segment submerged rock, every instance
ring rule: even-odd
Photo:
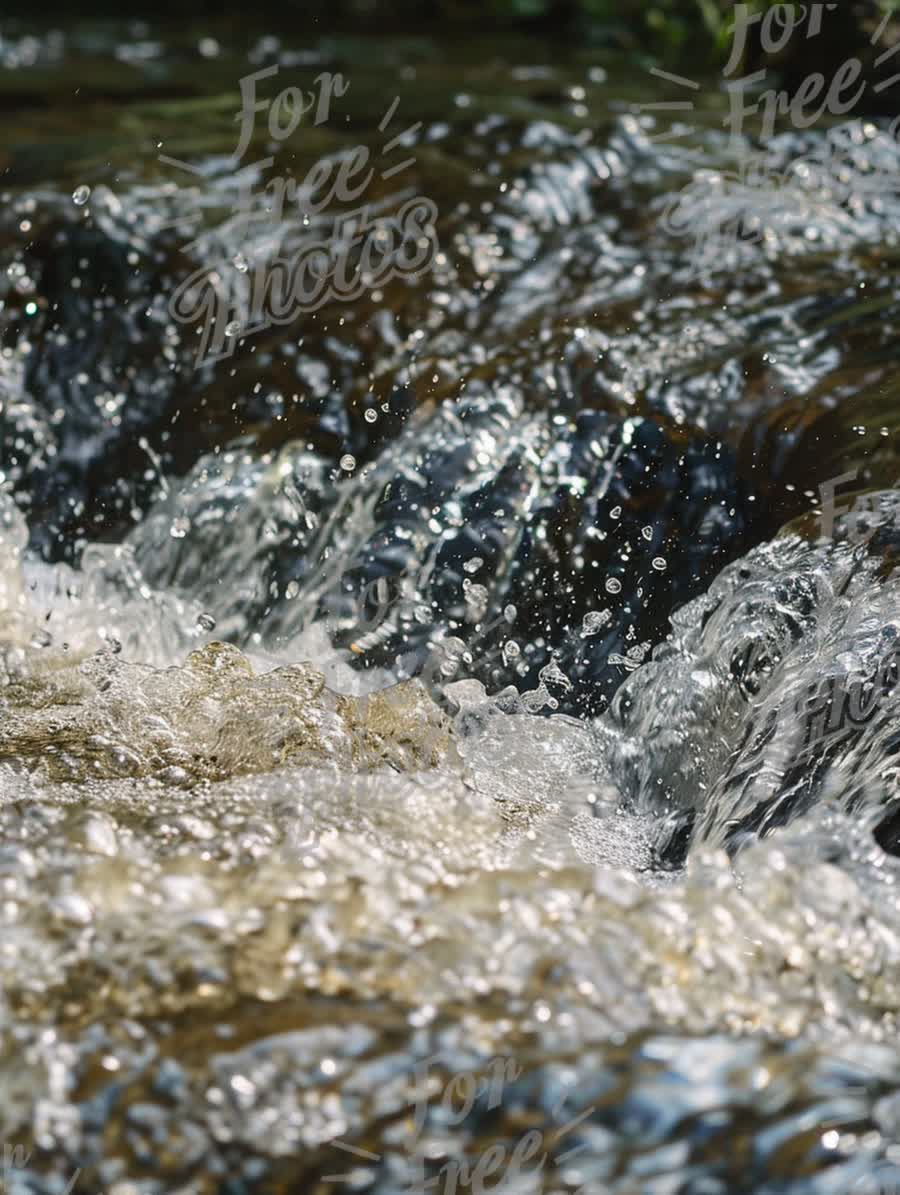
[[[263,463],[242,452],[201,461],[188,483],[156,506],[133,540],[137,561],[149,584],[176,587],[208,606],[238,640],[285,647],[307,627],[323,621],[350,662],[403,677],[423,672],[431,683],[474,675],[494,692],[508,684],[542,689],[551,706],[585,714],[604,708],[623,676],[635,668],[664,633],[668,612],[702,590],[709,578],[746,545],[751,532],[751,499],[726,444],[659,418],[619,420],[599,410],[571,418],[525,413],[515,395],[504,390],[443,405],[412,422],[406,432],[359,476],[330,482],[325,464],[296,446]],[[242,589],[222,591],[220,577],[242,576]]]

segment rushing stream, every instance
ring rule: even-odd
[[[887,117],[866,116],[775,135],[763,177],[741,176],[712,82],[687,126],[644,110],[660,82],[590,50],[524,41],[255,37],[86,23],[77,34],[0,25],[0,187],[0,1131],[4,1191],[125,1195],[499,1190],[622,1195],[885,1195],[900,1190],[900,535],[897,349],[900,326],[900,145]],[[251,330],[214,295],[240,304],[273,254],[288,259],[336,225],[332,206],[286,199],[278,180],[359,168],[361,146],[376,170],[345,231],[349,262],[370,251],[367,285]],[[266,94],[340,74],[327,108],[282,139],[262,115],[243,130],[239,79],[273,66]],[[429,258],[402,269],[353,240],[363,206],[417,218],[414,242]]]

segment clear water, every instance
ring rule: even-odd
[[[25,1151],[7,1170],[11,1190],[113,1192],[366,1191],[449,1190],[463,1163],[516,1191],[884,1193],[900,1184],[900,903],[895,838],[898,584],[893,569],[895,497],[873,502],[871,541],[845,515],[832,541],[816,540],[817,518],[779,527],[816,507],[819,482],[855,467],[863,484],[892,485],[895,195],[856,202],[838,188],[771,192],[763,229],[695,273],[690,246],[663,218],[674,203],[733,206],[742,196],[701,189],[699,170],[730,167],[714,99],[691,138],[659,147],[635,111],[648,81],[608,77],[591,55],[507,45],[476,65],[459,46],[385,44],[378,64],[351,44],[255,45],[252,61],[347,69],[354,139],[372,139],[398,64],[407,66],[404,116],[417,120],[415,184],[438,203],[444,258],[427,277],[261,334],[224,363],[194,370],[192,337],[166,313],[172,286],[193,264],[173,217],[200,211],[208,239],[191,253],[251,251],[228,221],[234,83],[247,61],[225,49],[209,61],[149,30],[0,40],[18,123],[7,156],[0,395],[0,866],[3,970],[0,1140]],[[896,145],[885,128],[855,123],[837,133],[852,178],[895,169]],[[90,64],[92,104],[76,133],[58,81]],[[155,157],[157,144],[203,164],[204,186],[174,185]],[[328,128],[301,141],[310,162],[348,144]],[[777,142],[787,164],[829,134]]]

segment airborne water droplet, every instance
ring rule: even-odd
[[[79,206],[86,204],[91,194],[91,188],[83,184],[77,187],[72,194],[72,198],[74,203]]]
[[[377,419],[377,411],[373,408],[368,408],[364,413],[365,420],[369,423],[374,423]]]
[[[617,594],[621,592],[622,588],[621,582],[617,578],[611,577],[606,580],[605,587],[608,593]]]
[[[611,613],[607,610],[601,611],[594,611],[587,613],[584,617],[581,632],[581,637],[584,638],[597,634],[602,628],[611,618]]]
[[[356,467],[357,463],[355,457],[349,454],[346,454],[341,457],[339,462],[341,469],[347,472],[352,472]]]
[[[652,567],[658,571],[664,571],[667,567],[667,563],[665,559],[661,557],[657,557],[652,560]]]
[[[210,632],[215,629],[216,621],[214,617],[209,613],[203,612],[198,615],[197,620],[197,624],[199,628],[206,632]]]
[[[241,329],[239,321],[235,320],[228,323],[225,328],[226,335],[230,337],[234,337],[238,335]]]

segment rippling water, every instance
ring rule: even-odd
[[[900,821],[897,816],[898,637],[896,395],[897,141],[885,120],[777,137],[765,179],[739,178],[712,91],[692,133],[670,142],[640,106],[654,88],[594,54],[511,41],[471,51],[456,43],[259,38],[245,57],[221,38],[192,44],[141,26],[39,35],[10,27],[0,39],[8,123],[0,239],[0,838],[2,1022],[0,1140],[9,1190],[144,1193],[500,1190],[689,1194],[894,1192],[900,1184]],[[340,69],[350,81],[342,116],[281,146],[254,139],[255,184],[385,140],[378,123],[396,93],[412,165],[372,196],[389,206],[404,187],[435,201],[440,252],[431,270],[238,340],[234,354],[195,366],[198,331],[172,319],[170,296],[204,262],[236,270],[305,234],[289,216],[253,239],[232,219],[237,79],[276,62],[287,75]],[[824,538],[819,484],[851,472],[837,506],[865,492],[865,515],[840,513]],[[698,261],[696,243],[746,208],[741,239]],[[201,171],[192,177],[159,160],[160,149]]]

